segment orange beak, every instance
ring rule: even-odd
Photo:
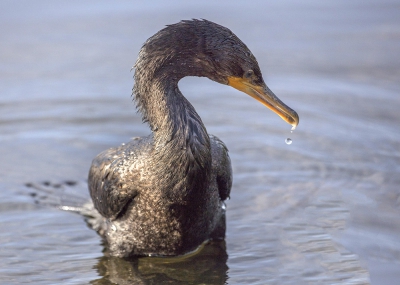
[[[297,113],[281,101],[265,84],[258,86],[254,85],[244,78],[236,77],[228,77],[228,84],[236,89],[241,91],[249,95],[258,101],[281,117],[284,121],[291,125],[293,131],[299,123],[299,117]]]

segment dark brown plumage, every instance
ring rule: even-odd
[[[286,121],[294,126],[298,124],[298,115],[281,102],[265,85],[256,59],[245,45],[228,29],[206,20],[190,20],[168,26],[146,41],[141,50],[135,66],[135,82],[133,93],[138,109],[151,128],[152,134],[145,138],[138,138],[124,145],[104,151],[95,158],[89,173],[89,189],[95,207],[104,219],[99,231],[107,241],[110,253],[117,256],[148,255],[180,255],[193,250],[207,240],[213,238],[225,238],[225,212],[224,201],[229,196],[232,182],[231,165],[226,146],[216,137],[209,134],[195,110],[178,89],[178,81],[185,76],[202,76],[223,84],[228,84],[252,96],[280,115]]]

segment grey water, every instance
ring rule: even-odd
[[[398,284],[400,277],[400,59],[400,1],[315,1],[159,1],[6,1],[0,4],[0,284],[390,284]],[[247,44],[258,60],[267,84],[281,100],[298,112],[301,122],[293,133],[285,122],[253,99],[227,86],[223,86],[203,78],[185,78],[180,83],[181,90],[198,111],[209,132],[221,138],[229,148],[233,166],[234,180],[231,198],[227,203],[227,236],[225,242],[208,244],[196,255],[173,259],[147,258],[132,260],[105,257],[100,237],[86,225],[84,218],[76,214],[35,203],[38,197],[69,200],[89,198],[85,182],[91,161],[102,150],[128,141],[131,137],[147,135],[149,131],[136,112],[130,95],[133,82],[131,68],[144,41],[165,25],[191,18],[204,18],[228,27]],[[42,188],[43,192],[33,192],[32,185]],[[52,188],[60,192],[44,197]],[[294,143],[287,145],[284,140],[290,136]]]

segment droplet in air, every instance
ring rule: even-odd
[[[288,145],[292,144],[292,139],[291,138],[287,138],[285,141],[286,144]]]
[[[111,226],[111,229],[114,231],[116,231],[116,227],[113,223]]]

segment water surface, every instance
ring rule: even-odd
[[[269,1],[254,1],[244,4],[222,1],[181,2],[143,1],[136,2],[74,1],[43,1],[3,1],[0,5],[1,42],[0,51],[0,226],[0,283],[5,284],[160,284],[167,281],[174,284],[393,284],[400,278],[400,181],[399,116],[400,66],[400,4],[396,1]],[[134,136],[148,135],[149,130],[135,111],[130,95],[133,81],[131,69],[143,41],[167,24],[190,18],[206,18],[228,27],[244,41],[257,57],[268,85],[283,101],[300,114],[300,124],[294,132],[277,116],[245,94],[202,78],[186,78],[180,82],[180,88],[200,114],[209,132],[221,138],[229,148],[234,170],[234,183],[227,209],[228,228],[226,242],[206,245],[199,254],[182,259],[144,259],[128,261],[104,256],[101,240],[79,215],[35,204],[29,182],[42,188],[42,194],[55,189],[61,193],[48,197],[70,201],[74,196],[88,197],[85,181],[91,161],[100,151],[127,141]],[[288,136],[294,141],[290,146],[284,142]]]

